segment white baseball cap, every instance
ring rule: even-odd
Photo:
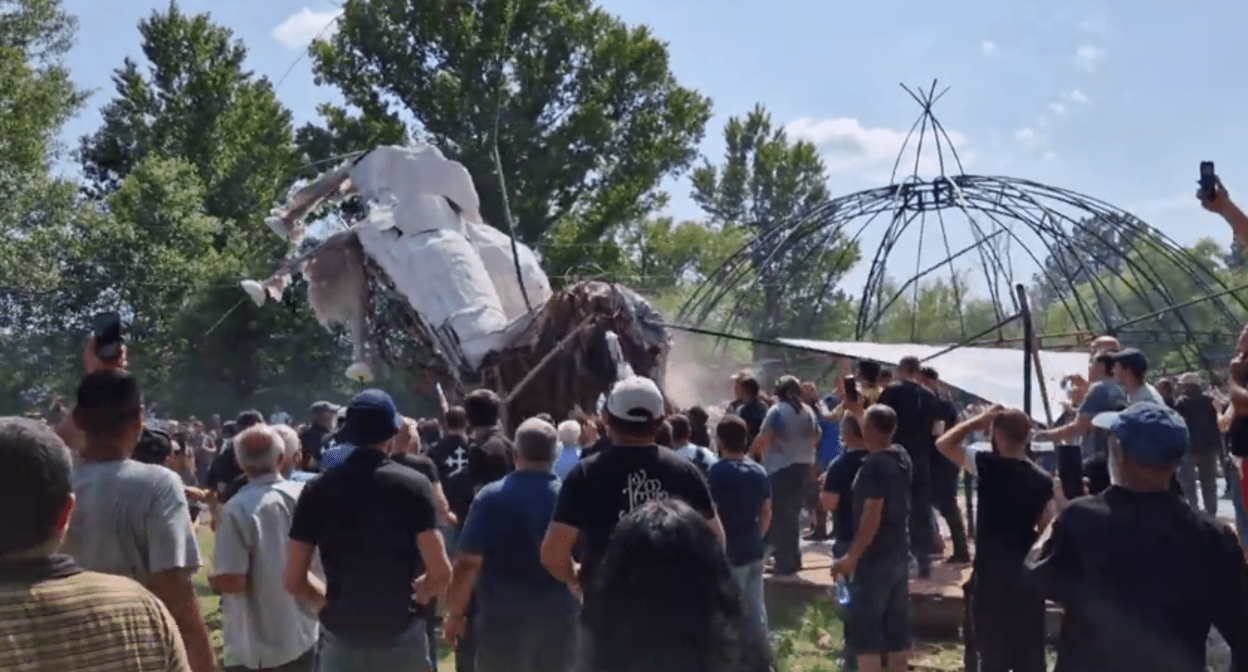
[[[657,421],[665,416],[665,405],[663,396],[656,383],[648,378],[637,376],[630,376],[619,381],[614,385],[606,400],[605,409],[611,416],[627,421],[647,423]]]

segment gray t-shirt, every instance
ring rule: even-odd
[[[1079,414],[1093,417],[1101,413],[1121,410],[1127,406],[1127,399],[1125,393],[1117,383],[1112,381],[1098,381],[1090,386],[1086,396],[1079,408]],[[1104,430],[1094,429],[1084,434],[1081,441],[1081,453],[1085,459],[1096,456],[1105,456],[1108,450],[1107,434]]]
[[[798,408],[787,402],[779,401],[768,410],[761,427],[762,432],[773,430],[772,441],[763,456],[762,465],[770,475],[795,464],[814,464],[819,430],[817,418],[809,406],[803,404]]]
[[[201,564],[200,550],[192,528],[187,499],[179,475],[166,467],[126,460],[118,462],[86,463],[75,467],[72,478],[76,504],[63,549],[86,570],[128,577],[145,584],[152,575],[175,568],[195,571]]]
[[[1145,402],[1153,403],[1166,407],[1165,400],[1155,387],[1148,383],[1145,383],[1133,393],[1127,395],[1128,405]]]

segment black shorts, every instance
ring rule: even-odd
[[[876,567],[858,567],[849,581],[850,603],[848,607],[848,625],[845,646],[855,655],[896,653],[911,650],[911,641],[909,619],[909,567],[907,561]]]

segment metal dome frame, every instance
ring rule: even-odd
[[[702,325],[733,296],[732,310],[718,327],[730,333],[739,318],[742,304],[762,287],[763,278],[752,271],[760,264],[776,263],[792,252],[798,269],[813,262],[816,252],[828,251],[842,233],[855,243],[882,217],[888,224],[875,251],[863,250],[863,258],[872,257],[869,272],[857,305],[854,338],[862,341],[878,326],[890,307],[911,289],[916,297],[923,279],[946,267],[954,278],[955,301],[961,304],[965,295],[956,278],[955,261],[965,255],[977,254],[998,323],[1008,323],[1025,308],[1015,288],[1040,276],[1060,290],[1058,299],[1080,331],[1089,335],[1143,333],[1167,335],[1174,345],[1197,345],[1200,334],[1222,338],[1223,332],[1195,332],[1180,309],[1208,301],[1225,323],[1231,340],[1240,328],[1233,307],[1248,313],[1248,304],[1224,281],[1186,249],[1139,218],[1095,197],[1021,178],[967,174],[950,137],[931,109],[949,89],[937,93],[935,80],[927,91],[901,87],[923,108],[900,148],[888,185],[833,198],[795,218],[766,227],[734,253],[694,291],[678,312],[681,323]],[[890,257],[897,242],[918,223],[919,251],[913,273],[891,294],[885,292]],[[1151,252],[1187,275],[1204,296],[1197,298],[1175,296],[1148,258],[1138,252]],[[959,211],[969,224],[974,243],[959,250],[950,249],[944,211]],[[993,244],[998,239],[1021,250],[1039,269],[1039,275],[1023,278],[1015,277],[1012,260]],[[944,244],[944,258],[922,266],[923,233],[930,224],[938,225]],[[1107,278],[1114,278],[1151,313],[1128,317],[1120,300],[1110,289]],[[935,146],[940,175],[928,181],[918,177],[925,144]],[[1134,325],[1171,313],[1176,315],[1180,330],[1130,329]],[[1112,241],[1084,222],[1090,220],[1110,221],[1129,237]],[[913,139],[915,143],[913,169],[899,181],[898,174]],[[1211,369],[1209,361],[1193,362],[1183,353],[1187,367]],[[1015,229],[1024,226],[1040,244],[1023,239]],[[1050,273],[1044,262],[1051,257],[1059,263],[1058,274]],[[832,291],[838,275],[828,276],[822,293]],[[1079,291],[1080,285],[1092,289],[1091,301]],[[826,307],[821,306],[807,319],[811,324]],[[781,279],[783,293],[791,287],[790,279]],[[838,262],[843,263],[850,250],[843,250]],[[962,315],[962,334],[970,338]],[[1085,242],[1090,238],[1101,245],[1099,249]],[[1111,319],[1114,310],[1125,319]]]

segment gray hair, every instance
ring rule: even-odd
[[[552,463],[556,458],[557,445],[558,439],[555,427],[546,421],[536,418],[530,418],[522,423],[516,431],[515,443],[518,454],[526,461],[537,463]]]
[[[266,425],[257,425],[242,432],[233,439],[235,458],[238,464],[245,472],[254,473],[277,472],[285,449],[285,443],[281,436],[273,427]]]
[[[288,460],[293,459],[296,454],[301,448],[301,442],[297,433],[294,429],[287,425],[278,425],[270,427],[281,437],[284,446],[284,458]]]
[[[580,423],[574,420],[566,420],[558,425],[557,432],[558,442],[565,446],[574,446],[578,445],[582,429]]]

